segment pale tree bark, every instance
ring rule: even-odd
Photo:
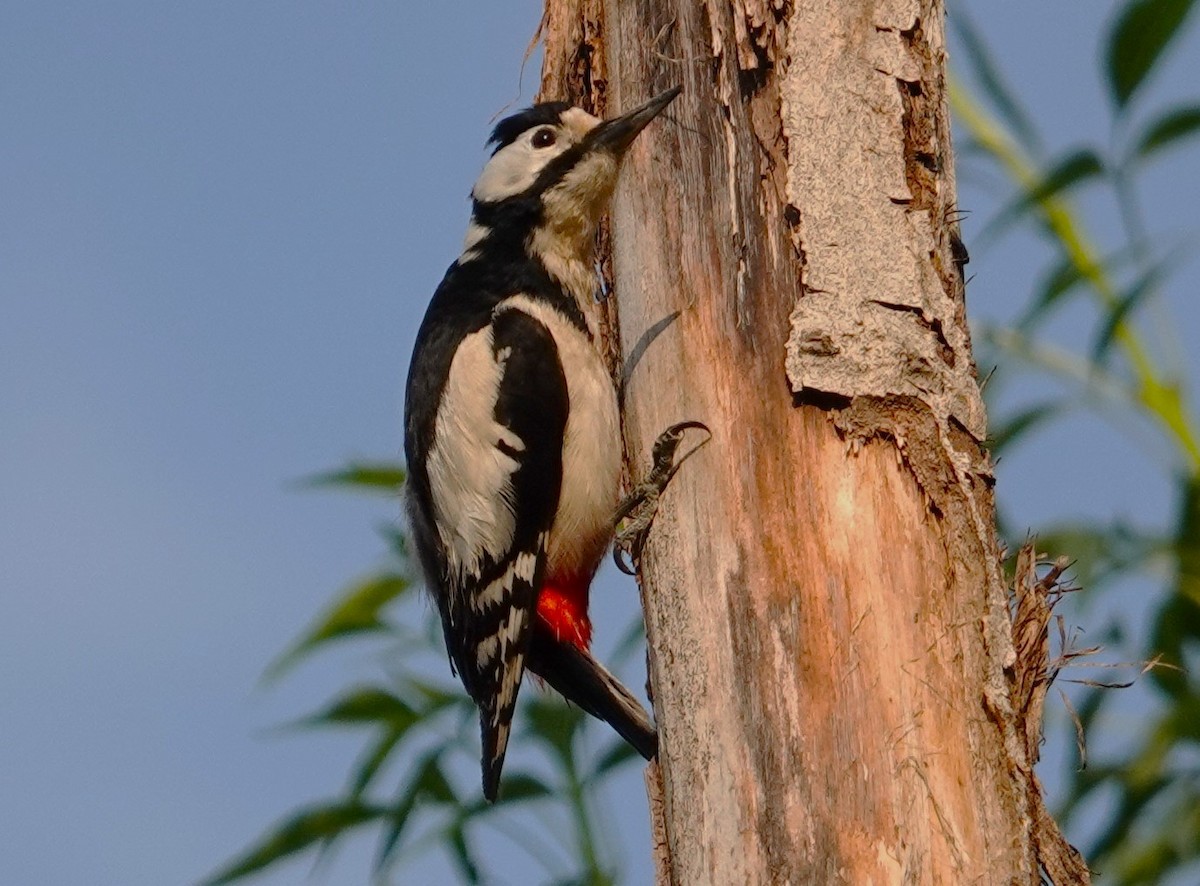
[[[659,877],[673,884],[812,883],[1083,883],[1088,871],[1045,812],[1033,772],[1041,711],[1024,698],[996,535],[984,412],[970,349],[955,223],[953,162],[945,98],[942,0],[548,0],[542,94],[613,114],[677,84],[685,93],[633,146],[614,202],[608,268],[617,296],[604,304],[614,368],[623,376],[626,444],[635,481],[654,437],[674,421],[696,419],[711,427],[712,441],[683,466],[664,497],[641,564],[655,709],[660,731]]]

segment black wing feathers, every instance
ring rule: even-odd
[[[537,593],[543,579],[546,539],[557,509],[562,477],[562,445],[569,406],[566,382],[551,332],[539,321],[519,309],[499,307],[493,318],[493,353],[503,369],[494,412],[495,419],[517,439],[497,440],[495,446],[516,462],[507,493],[516,521],[510,550],[474,590],[473,617],[466,618],[467,631],[458,634],[457,660],[464,683],[481,708],[484,793],[489,800],[496,795],[513,713],[533,629]]]

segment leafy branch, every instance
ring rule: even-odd
[[[1134,746],[1096,766],[1069,774],[1063,809],[1067,822],[1101,795],[1108,797],[1102,829],[1085,854],[1112,884],[1153,884],[1200,858],[1200,772],[1186,762],[1200,739],[1200,686],[1187,668],[1200,644],[1200,428],[1178,366],[1168,365],[1169,344],[1146,334],[1137,323],[1140,310],[1154,300],[1192,249],[1154,247],[1139,203],[1138,179],[1165,150],[1194,146],[1200,131],[1200,101],[1144,113],[1145,87],[1184,28],[1192,5],[1191,0],[1129,0],[1119,10],[1105,42],[1103,74],[1112,100],[1111,142],[1107,147],[1084,145],[1047,160],[1033,120],[1005,83],[982,38],[960,9],[952,16],[976,92],[955,81],[950,93],[956,120],[968,135],[968,152],[1009,181],[1013,195],[986,228],[994,237],[1021,224],[1036,229],[1057,255],[1012,328],[985,328],[982,341],[1008,358],[1085,395],[1079,403],[1123,424],[1138,421],[1170,443],[1170,460],[1149,456],[1175,489],[1177,509],[1169,532],[1125,524],[1064,524],[1040,533],[1039,547],[1077,557],[1076,573],[1091,588],[1155,568],[1163,583],[1153,597],[1153,621],[1142,657],[1169,665],[1148,672],[1158,695],[1150,711],[1139,712],[1145,727]],[[1050,312],[1079,296],[1095,307],[1090,347],[1079,353],[1039,337],[1039,328]],[[1072,199],[1087,186],[1109,187],[1125,240],[1105,250],[1089,232]],[[1009,448],[1033,430],[1065,415],[1075,403],[1068,398],[1034,402],[998,424],[993,449]],[[1091,690],[1079,705],[1078,724],[1084,732],[1097,729],[1103,711],[1114,704],[1111,694]],[[1124,629],[1117,619],[1107,632],[1119,637]]]
[[[583,737],[586,716],[551,694],[525,693],[514,725],[523,747],[537,748],[545,765],[535,769],[510,766],[499,801],[489,805],[479,796],[477,782],[458,777],[478,766],[478,716],[473,704],[447,673],[440,634],[432,613],[418,602],[404,536],[389,526],[381,532],[389,552],[386,566],[346,588],[320,617],[267,669],[267,680],[281,680],[302,663],[338,643],[373,638],[387,647],[387,673],[374,680],[349,687],[322,708],[291,725],[298,729],[333,728],[365,731],[366,740],[341,793],[284,817],[204,883],[209,886],[234,883],[303,852],[315,852],[320,859],[351,833],[374,827],[378,834],[374,868],[378,877],[435,848],[448,852],[464,883],[481,883],[487,873],[476,848],[485,831],[519,849],[556,882],[604,886],[616,882],[619,871],[607,852],[592,811],[601,785],[636,755],[625,742],[610,736],[593,752]],[[306,483],[396,497],[404,481],[403,467],[391,463],[353,464]],[[539,815],[539,828],[521,827],[517,813]]]

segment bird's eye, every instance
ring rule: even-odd
[[[545,148],[554,145],[556,141],[556,134],[554,130],[550,128],[543,128],[536,131],[533,135],[532,140],[532,144],[534,148]]]

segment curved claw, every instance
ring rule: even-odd
[[[619,507],[614,520],[615,525],[629,517],[629,523],[617,533],[613,553],[614,562],[619,570],[628,575],[636,575],[638,563],[662,493],[683,462],[712,439],[711,430],[702,421],[690,420],[671,425],[657,437],[652,448],[652,466],[645,480],[637,486]],[[701,430],[707,434],[705,439],[676,459],[676,452],[687,430]]]

